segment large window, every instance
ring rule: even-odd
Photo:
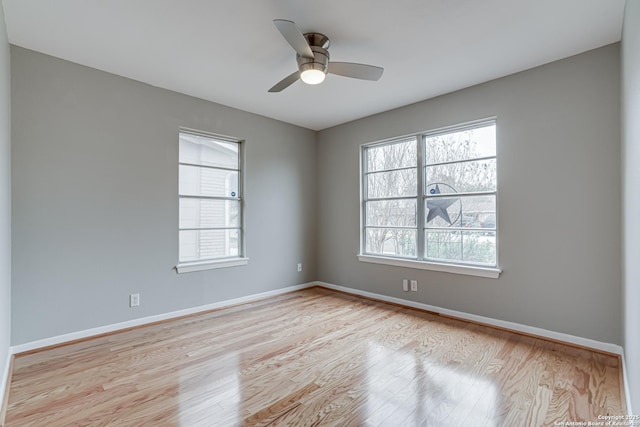
[[[418,261],[425,265],[418,268],[429,268],[428,264],[445,264],[497,270],[497,200],[496,121],[481,122],[362,146],[362,237],[361,260],[371,261],[376,257]]]
[[[178,272],[191,271],[205,265],[211,268],[238,265],[246,262],[243,251],[242,224],[242,197],[241,142],[234,140],[188,131],[180,131],[179,136],[179,259]]]

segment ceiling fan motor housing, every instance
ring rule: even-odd
[[[314,54],[314,58],[308,58],[297,54],[296,59],[298,64],[299,72],[301,73],[307,70],[315,69],[321,71],[326,74],[327,72],[327,67],[329,60],[329,54],[328,50],[329,44],[329,39],[325,35],[317,33],[306,33],[304,36]]]

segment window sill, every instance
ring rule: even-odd
[[[394,258],[370,255],[366,255],[358,254],[359,261],[372,263],[427,270],[474,276],[497,279],[503,270],[498,268],[475,266],[467,266],[432,262],[412,260]]]
[[[206,270],[239,266],[248,264],[249,258],[231,258],[233,259],[211,260],[178,264],[175,268],[176,268],[177,273],[185,273]]]

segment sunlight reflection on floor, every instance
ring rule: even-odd
[[[179,394],[180,406],[180,426],[240,425],[240,411],[242,398],[240,390],[239,371],[239,358],[237,353],[232,353],[221,359],[217,359],[215,364],[206,375],[194,377],[190,372],[180,372],[181,377]]]
[[[469,375],[461,370],[424,360],[408,353],[404,354],[396,350],[390,350],[377,343],[369,343],[368,351],[367,406],[367,425],[424,425],[442,427],[468,425],[492,427],[497,426],[499,398],[496,388],[491,382],[474,375]]]

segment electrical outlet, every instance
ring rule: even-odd
[[[297,266],[297,270],[298,272],[302,272],[303,268],[303,267],[302,263],[298,263]]]
[[[136,307],[140,305],[140,294],[136,293],[137,294],[130,294],[129,299],[130,308],[131,307]]]
[[[403,279],[402,285],[403,289],[404,293],[405,292],[409,291],[409,288],[408,279]]]
[[[418,281],[416,280],[411,280],[411,291],[417,292],[418,290]]]

